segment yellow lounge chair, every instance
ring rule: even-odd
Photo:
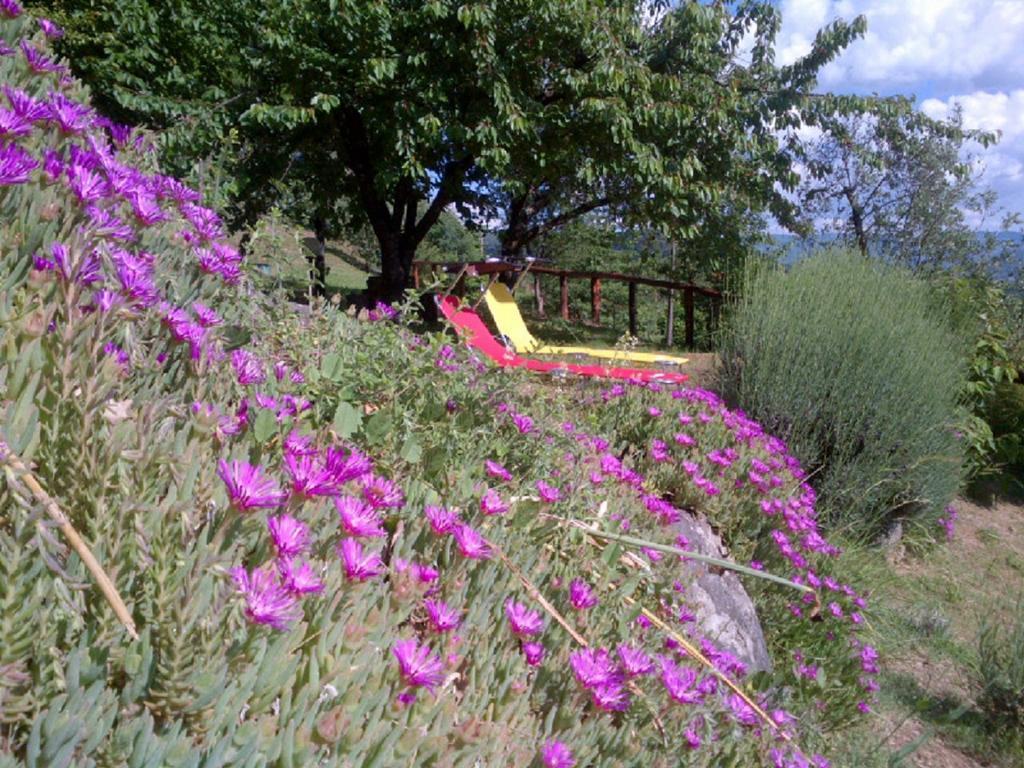
[[[509,341],[518,354],[527,354],[586,355],[591,357],[647,363],[664,363],[681,365],[689,361],[685,358],[655,353],[635,352],[613,349],[599,349],[575,346],[552,346],[544,345],[531,334],[525,323],[512,294],[503,283],[495,281],[488,288],[485,294],[485,300],[496,325],[498,332]]]

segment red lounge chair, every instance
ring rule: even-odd
[[[566,372],[588,377],[610,378],[644,382],[659,382],[679,385],[689,380],[686,374],[646,369],[639,369],[542,361],[521,357],[505,347],[492,335],[478,315],[469,308],[459,308],[459,300],[452,295],[438,298],[439,310],[458,330],[466,342],[501,367],[523,367],[531,371],[545,373]]]

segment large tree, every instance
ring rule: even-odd
[[[981,176],[970,147],[985,147],[998,140],[996,134],[965,129],[958,109],[946,120],[935,120],[917,111],[909,98],[876,99],[868,110],[855,113],[820,113],[814,128],[794,145],[805,169],[797,194],[812,237],[840,238],[865,254],[902,265],[918,273],[949,271],[976,273],[997,267],[1005,245],[985,234],[984,229],[1007,229],[1016,222],[1000,214],[994,194],[981,186]]]

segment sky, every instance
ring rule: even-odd
[[[918,107],[931,117],[944,117],[956,102],[962,105],[965,127],[1002,132],[998,145],[978,152],[983,168],[982,182],[996,191],[1004,208],[1024,214],[1024,0],[778,0],[783,22],[777,41],[777,63],[789,63],[809,51],[816,31],[837,18],[851,19],[862,13],[868,20],[868,32],[822,72],[818,90],[846,93],[916,96]]]

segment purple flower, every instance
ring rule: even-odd
[[[575,764],[575,760],[572,753],[566,745],[554,739],[545,742],[541,752],[542,760],[545,768],[574,768]]]
[[[403,506],[405,501],[403,492],[391,481],[375,475],[364,476],[361,482],[364,499],[375,509],[388,508],[399,508]]]
[[[508,511],[509,507],[508,503],[502,500],[498,492],[493,489],[488,489],[481,498],[480,503],[480,508],[483,513],[490,516],[502,514]]]
[[[135,239],[135,233],[129,226],[105,210],[93,205],[87,205],[86,213],[97,236],[129,243]]]
[[[278,570],[284,586],[291,593],[297,595],[317,593],[323,590],[324,584],[318,579],[309,563],[304,561],[299,564],[297,559],[286,557],[277,559]]]
[[[292,480],[292,490],[296,495],[309,498],[317,496],[334,496],[339,492],[339,488],[332,475],[317,455],[300,455],[286,451],[285,458],[285,466]]]
[[[470,559],[488,559],[491,555],[491,548],[485,539],[475,530],[464,524],[459,524],[453,529],[452,534],[462,555]]]
[[[727,699],[727,703],[736,720],[743,725],[752,726],[757,724],[758,720],[757,714],[743,698],[734,692]]]
[[[505,605],[505,612],[512,631],[515,635],[522,637],[536,635],[543,630],[544,622],[539,612],[530,610],[525,606],[509,598]]]
[[[242,594],[246,602],[246,616],[251,622],[267,625],[279,630],[287,629],[290,623],[301,617],[301,610],[294,596],[283,587],[273,569],[257,569],[250,574],[240,565],[230,571],[236,585],[238,592]]]
[[[508,482],[512,480],[512,475],[504,466],[497,462],[490,460],[485,460],[485,467],[486,471],[489,476]]]
[[[12,138],[28,134],[32,129],[32,122],[24,117],[11,110],[5,109],[0,109],[0,136],[8,136]]]
[[[536,642],[526,642],[522,644],[522,649],[527,665],[533,667],[539,667],[543,661],[545,654],[545,649],[542,643]]]
[[[57,124],[62,132],[66,134],[76,134],[80,133],[91,125],[93,117],[93,112],[89,107],[70,99],[60,92],[51,92],[49,102],[49,119]]]
[[[452,608],[442,601],[437,601],[430,599],[426,599],[423,603],[434,631],[438,633],[443,633],[448,632],[456,628],[461,620],[458,610]]]
[[[644,651],[625,644],[620,644],[617,650],[624,672],[631,677],[646,675],[654,672],[654,662]]]
[[[27,182],[30,172],[38,167],[38,162],[14,144],[0,144],[0,186],[8,186]]]
[[[19,3],[14,0],[0,0],[0,16],[1,16],[11,19],[16,18],[22,14],[23,10]]]
[[[287,494],[270,478],[264,475],[262,468],[245,462],[220,460],[218,464],[218,474],[226,486],[231,506],[242,513],[255,508],[276,508],[285,501]]]
[[[50,58],[41,53],[26,40],[23,39],[19,45],[30,68],[36,73],[63,72],[65,68]]]
[[[574,608],[578,610],[586,610],[594,606],[598,603],[597,597],[593,594],[593,590],[587,583],[580,579],[574,579],[570,585],[570,601]]]
[[[684,732],[684,738],[687,742],[687,746],[691,749],[699,749],[702,743],[700,737],[692,726]]]
[[[457,513],[441,507],[427,505],[424,509],[424,514],[435,534],[440,535],[445,535],[453,532],[460,523],[459,517]]]
[[[349,535],[356,537],[382,537],[386,535],[380,516],[374,508],[360,499],[348,496],[336,498],[334,501],[342,526]]]
[[[443,681],[443,665],[440,657],[432,653],[427,646],[420,646],[415,639],[409,639],[396,642],[392,650],[399,665],[400,675],[407,685],[418,687],[425,687],[431,691]]]
[[[561,498],[561,494],[558,488],[550,485],[542,480],[538,480],[535,484],[542,502],[547,503],[555,503]]]
[[[620,712],[628,709],[631,702],[630,696],[620,683],[599,685],[591,689],[593,703],[602,710],[610,712]]]
[[[167,219],[167,215],[163,211],[154,196],[140,189],[133,189],[127,192],[126,197],[132,208],[135,217],[143,226],[152,226]]]
[[[214,310],[199,302],[193,302],[193,309],[200,324],[205,327],[214,327],[221,324],[222,320],[218,314]]]
[[[534,424],[532,419],[527,415],[513,413],[511,416],[513,422],[520,434],[528,434],[534,431]]]
[[[324,463],[325,468],[332,476],[336,484],[340,486],[352,480],[360,479],[371,472],[372,466],[370,459],[355,448],[347,449],[332,447],[327,450]]]
[[[212,241],[220,239],[223,235],[221,219],[213,210],[189,202],[185,202],[180,205],[180,209],[183,215],[192,225],[196,233],[203,239]]]
[[[84,205],[104,198],[108,193],[108,185],[98,173],[81,164],[73,163],[67,167],[69,188]]]
[[[38,19],[38,23],[47,38],[54,40],[61,39],[64,35],[64,31],[60,26],[49,20],[44,18]]]
[[[338,549],[343,561],[346,576],[349,580],[358,581],[366,581],[379,575],[384,571],[384,566],[378,553],[364,551],[362,544],[354,538],[344,538]]]
[[[262,361],[251,353],[243,349],[235,349],[231,355],[231,361],[237,376],[238,382],[243,385],[261,383],[265,381],[266,375]]]
[[[273,516],[268,519],[268,526],[273,543],[279,557],[289,557],[306,553],[309,546],[309,528],[300,521],[290,515],[285,514],[278,516]]]
[[[688,667],[681,667],[668,657],[664,656],[660,658],[663,683],[670,697],[677,702],[685,704],[693,704],[698,702],[702,696],[694,689],[697,679],[696,673]]]
[[[570,654],[570,665],[578,681],[584,688],[591,689],[600,686],[617,685],[621,683],[621,675],[607,650],[602,648],[587,648]]]

